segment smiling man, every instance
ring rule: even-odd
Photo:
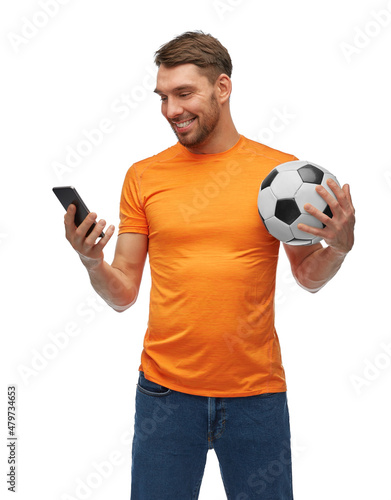
[[[97,215],[92,212],[77,229],[74,223],[75,207],[71,205],[65,217],[66,235],[88,271],[93,288],[117,311],[123,311],[136,302],[146,257],[148,252],[152,280],[149,315],[138,376],[132,457],[132,500],[193,500],[198,498],[208,450],[214,449],[219,460],[221,475],[228,498],[236,500],[258,499],[289,500],[293,499],[289,417],[286,382],[278,336],[274,324],[274,300],[277,263],[280,243],[266,231],[256,209],[260,183],[276,165],[298,158],[246,138],[236,130],[230,112],[232,62],[227,51],[216,38],[201,32],[187,32],[162,46],[154,56],[159,68],[155,92],[160,96],[162,112],[177,137],[177,143],[159,154],[133,164],[126,174],[121,195],[119,232],[114,260],[110,266],[104,259],[103,249],[114,233],[111,225],[103,238],[95,242],[107,223],[100,219],[90,235],[85,234]],[[349,187],[330,184],[336,200],[322,187],[318,192],[332,208],[332,219],[308,205],[308,211],[325,225],[322,230],[303,225],[302,230],[324,238],[327,246],[317,244],[307,247],[284,246],[295,278],[302,287],[312,292],[318,291],[336,274],[353,245],[355,217]]]
[[[234,127],[228,106],[220,108],[218,100],[211,84],[212,79],[216,80],[214,71],[205,72],[193,64],[184,63],[179,66],[171,67],[161,64],[158,72],[157,87],[154,91],[161,96],[162,106],[162,113],[169,122],[180,143],[193,153],[212,153],[219,150],[221,138],[224,137],[225,141],[229,140],[234,144],[238,141],[239,135]],[[231,82],[227,75],[223,75],[220,79],[220,96],[228,99],[231,89]]]

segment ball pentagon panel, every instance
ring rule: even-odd
[[[309,164],[307,165],[302,167],[298,169],[298,172],[301,178],[304,183],[321,184],[322,181],[324,176],[324,172],[320,169],[319,168],[314,166],[314,165]]]
[[[261,185],[261,190],[266,188],[269,187],[274,179],[278,174],[278,173],[277,169],[273,169],[267,176],[263,181]]]
[[[280,220],[289,225],[293,223],[299,217],[301,213],[294,199],[279,199],[276,204],[275,217]]]

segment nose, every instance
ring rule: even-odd
[[[180,103],[179,100],[174,98],[175,97],[168,97],[166,103],[166,117],[170,119],[173,119],[183,114],[183,107]]]

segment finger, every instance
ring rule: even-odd
[[[355,210],[353,204],[351,195],[350,188],[349,184],[345,184],[343,187],[344,192],[346,197],[348,201],[349,207],[350,208],[352,209],[353,213],[355,213]]]
[[[350,188],[348,184],[345,184],[341,189],[336,182],[332,179],[328,179],[327,182],[328,185],[335,195],[340,205],[344,211],[346,211],[353,208],[352,202],[350,194]]]
[[[90,233],[85,239],[84,244],[91,247],[95,244],[95,242],[102,232],[106,225],[106,221],[102,219],[97,222],[96,222],[94,227]]]
[[[318,209],[312,205],[308,203],[304,204],[304,208],[309,214],[313,216],[320,221],[323,225],[328,225],[332,219]]]
[[[70,204],[68,207],[66,212],[64,216],[64,221],[65,223],[69,223],[74,222],[75,212],[76,214],[76,208],[74,204]]]
[[[346,194],[346,185],[344,185],[342,189],[340,188],[334,180],[330,179],[328,179],[327,183],[334,193],[340,206],[344,212],[351,209],[352,208]]]
[[[97,248],[103,249],[111,238],[115,231],[115,227],[114,225],[110,225],[107,229],[105,233],[104,237],[102,237],[96,245]]]
[[[79,241],[83,241],[86,236],[87,231],[89,230],[92,224],[96,221],[97,215],[96,213],[92,212],[90,212],[80,224],[77,229],[76,231],[76,235]]]
[[[338,197],[341,197],[340,191],[343,193],[342,189],[331,179],[327,180],[332,182],[328,182],[330,189],[332,189],[337,199],[330,193],[327,189],[320,185],[316,186],[316,191],[324,200],[330,208],[334,216],[341,212],[342,208],[338,200]]]
[[[297,228],[301,231],[311,234],[311,235],[324,237],[324,229],[317,228],[303,223],[299,223],[297,226]]]
[[[326,182],[327,187],[334,193],[335,197],[339,198],[337,196],[343,194],[342,188],[340,186],[333,178],[328,178]]]
[[[69,239],[74,233],[76,229],[75,223],[74,221],[76,210],[76,206],[72,204],[70,204],[64,216],[64,219],[65,231],[67,239]]]

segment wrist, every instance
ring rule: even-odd
[[[328,246],[327,248],[329,253],[335,257],[336,258],[340,258],[338,259],[344,260],[348,252],[349,251],[345,251],[339,250],[331,246]]]
[[[99,270],[103,263],[103,258],[101,259],[93,259],[85,256],[79,253],[79,257],[81,261],[86,268],[88,272],[92,271],[93,272]]]

